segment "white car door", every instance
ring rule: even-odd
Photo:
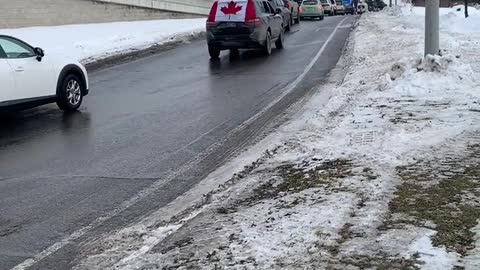
[[[21,99],[45,97],[56,95],[56,90],[57,78],[53,74],[52,66],[46,60],[38,61],[34,49],[29,45],[19,40],[10,37],[0,36],[0,43],[7,57],[8,62],[13,71],[13,76],[16,88],[15,91],[15,99]]]
[[[9,101],[15,99],[16,99],[15,94],[15,86],[13,76],[13,71],[7,61],[6,56],[5,54],[2,54],[2,49],[0,46],[0,80],[1,84],[0,91],[0,103],[2,102]]]

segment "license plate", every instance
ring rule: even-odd
[[[225,26],[228,27],[236,27],[236,23],[233,23],[229,22],[231,23],[226,23]]]

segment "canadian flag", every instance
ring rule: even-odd
[[[243,0],[236,1],[234,0],[220,0],[217,7],[215,19],[216,22],[223,22],[227,21],[236,22],[244,22],[245,18],[246,11],[247,5],[247,1]]]

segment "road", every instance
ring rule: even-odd
[[[271,57],[264,57],[254,51],[245,51],[236,59],[229,59],[228,52],[222,54],[221,61],[210,61],[204,41],[197,41],[148,57],[91,73],[91,94],[87,96],[79,114],[64,115],[53,105],[22,112],[0,116],[0,256],[0,269],[9,269],[37,255],[27,266],[33,269],[67,269],[72,266],[81,242],[90,241],[97,235],[129,224],[141,217],[167,204],[191,188],[221,164],[233,153],[244,146],[290,105],[324,80],[341,55],[343,47],[355,17],[330,17],[322,21],[304,21],[286,36],[285,50],[274,50]],[[47,248],[59,243],[58,248],[39,254]]]

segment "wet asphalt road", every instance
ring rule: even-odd
[[[242,51],[239,59],[229,59],[228,52],[224,52],[219,62],[210,62],[204,41],[196,41],[162,53],[96,72],[91,74],[91,94],[86,97],[79,113],[65,116],[53,105],[22,112],[0,116],[0,269],[9,269],[40,252],[65,237],[110,212],[139,192],[155,183],[163,186],[150,196],[132,203],[128,208],[95,227],[85,235],[34,265],[32,269],[65,269],[71,266],[75,257],[81,252],[78,242],[92,240],[97,235],[130,223],[160,207],[164,206],[193,186],[239,148],[243,146],[269,122],[289,105],[300,98],[323,80],[338,60],[354,19],[350,17],[344,21],[322,55],[305,78],[286,100],[279,103],[263,116],[248,125],[238,127],[281,95],[287,85],[298,77],[344,17],[331,17],[321,21],[304,21],[286,36],[286,47],[283,51],[275,50],[271,57],[264,57],[253,51]]]

